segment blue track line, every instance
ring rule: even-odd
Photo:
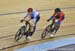
[[[58,40],[52,41],[47,42],[39,44],[26,47],[16,50],[13,51],[45,51],[56,48],[67,45],[71,44],[75,44],[75,38],[73,37],[71,38],[66,38]]]

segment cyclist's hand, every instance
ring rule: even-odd
[[[51,20],[49,19],[46,21],[49,22]]]
[[[25,20],[20,20],[22,22]]]

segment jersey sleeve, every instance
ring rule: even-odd
[[[56,13],[54,12],[52,16],[55,17]]]
[[[62,21],[62,17],[64,16],[63,12],[60,16],[59,21]]]
[[[30,14],[26,13],[24,15],[24,19]]]

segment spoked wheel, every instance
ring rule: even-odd
[[[41,38],[45,38],[50,31],[51,26],[49,25],[48,25],[43,32],[41,36]]]
[[[25,32],[25,26],[22,26],[17,32],[15,36],[15,40],[17,41],[21,39]]]

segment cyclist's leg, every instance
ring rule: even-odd
[[[54,37],[54,36],[58,30],[60,26],[61,25],[54,24],[54,27],[52,29],[52,34],[51,32],[50,37]]]
[[[29,38],[30,33],[29,32],[25,32],[26,34],[26,39],[30,39]],[[30,22],[31,18],[32,17],[27,17],[25,20],[25,21]],[[28,30],[31,31],[31,28]],[[30,27],[31,27],[31,26],[30,25]]]
[[[29,32],[31,32],[32,27],[31,20],[34,18],[30,16],[25,20],[28,21],[30,23]]]
[[[53,18],[52,23],[50,26],[51,26],[50,31],[51,34],[53,31],[53,26],[55,22],[55,18],[54,20]]]
[[[60,26],[56,24],[54,20],[54,28],[52,30],[53,33],[54,31],[57,32],[55,30]],[[59,19],[59,16],[57,15],[56,14],[55,19]]]
[[[38,14],[36,22],[34,22],[34,26],[35,25],[33,29],[33,31],[34,33],[36,29],[36,25],[40,19],[40,16]]]
[[[36,21],[33,20],[32,29],[34,30],[31,31],[31,35],[30,35],[31,37],[34,33],[36,29],[36,25],[39,20],[40,20],[40,16],[38,14]]]
[[[30,32],[29,36],[33,36],[31,35],[35,32],[36,26],[36,24],[32,23],[34,24],[31,25]]]
[[[55,34],[59,29],[60,27],[61,26],[55,23],[53,30],[53,34]]]

